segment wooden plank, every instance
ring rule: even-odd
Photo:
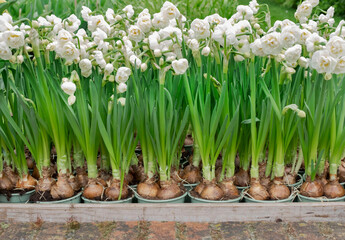
[[[210,222],[263,221],[320,221],[345,222],[345,202],[339,203],[283,203],[265,204],[247,203],[225,204],[98,204],[13,204],[0,204],[0,221],[27,222],[34,222],[40,219],[46,222],[65,222],[72,219],[81,222],[114,221],[167,221],[190,222]]]

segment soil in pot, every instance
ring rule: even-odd
[[[21,196],[28,192],[32,191],[32,189],[19,189],[7,190],[1,189],[0,192],[0,194],[6,196],[7,201],[11,201],[10,200],[12,196],[12,194],[19,194]]]
[[[249,171],[247,170],[242,169],[244,168],[240,168],[238,172],[235,173],[235,182],[234,182],[236,186],[242,187],[246,187],[249,186],[250,180]]]

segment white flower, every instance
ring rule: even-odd
[[[316,33],[312,33],[306,40],[306,47],[308,52],[312,52],[318,49],[323,43],[324,45],[328,42],[323,38],[321,37]]]
[[[139,68],[141,65],[141,60],[135,55],[131,55],[133,56],[130,56],[129,60],[133,66],[136,66],[134,67]]]
[[[114,70],[114,68],[113,64],[108,63],[108,65],[107,63],[104,69],[104,71],[106,75],[110,75]]]
[[[19,64],[23,63],[24,59],[23,55],[18,55],[17,58],[17,63],[19,63]]]
[[[172,67],[177,75],[181,75],[185,73],[188,68],[188,63],[187,59],[182,58],[182,59],[172,61]]]
[[[140,14],[139,12],[138,18],[147,17],[151,18],[151,14],[150,14],[148,9],[146,7]]]
[[[337,36],[333,36],[333,38],[332,36],[328,42],[327,41],[326,48],[333,57],[337,58],[341,57],[345,55],[345,42],[342,38]]]
[[[279,54],[282,48],[280,41],[281,37],[280,33],[276,32],[274,32],[266,35],[261,38],[261,46],[263,50],[264,53],[268,55],[275,55]]]
[[[58,44],[61,44],[62,45],[68,42],[71,42],[72,40],[72,35],[67,30],[63,29],[61,29],[58,33],[56,40],[57,40]]]
[[[122,9],[126,14],[128,18],[132,18],[134,14],[134,10],[132,5],[127,5],[126,7]]]
[[[12,17],[7,13],[2,13],[4,14],[0,15],[0,32],[9,31],[7,30],[12,30],[14,29],[12,25]]]
[[[310,31],[306,29],[302,29],[300,32],[299,39],[298,38],[298,43],[302,44],[304,45],[306,41],[306,40],[311,34],[311,32]]]
[[[88,7],[82,6],[82,10],[81,11],[82,17],[84,20],[85,21],[89,21],[91,12],[92,12]]]
[[[226,18],[221,17],[219,14],[215,14],[208,16],[204,19],[209,22],[210,25],[214,25],[212,24],[217,25],[222,24],[226,22]]]
[[[5,42],[0,42],[0,58],[4,60],[10,60],[11,56],[12,58],[12,53],[10,48],[9,48]]]
[[[154,32],[149,36],[148,40],[150,48],[150,49],[155,50],[160,50],[160,45],[158,41],[160,40],[160,36],[158,32]]]
[[[73,95],[70,95],[68,98],[68,103],[69,105],[73,105],[75,103],[76,99],[77,98]]]
[[[64,25],[67,31],[71,32],[75,32],[79,28],[81,21],[76,17],[77,16],[73,14],[69,16],[66,20]]]
[[[259,9],[259,5],[256,0],[253,0],[249,2],[249,6],[252,10],[255,15],[257,13]]]
[[[252,44],[251,42],[250,47],[253,54],[257,56],[264,56],[266,55],[263,50],[261,43],[261,39],[256,39]]]
[[[3,36],[2,36],[5,42],[9,47],[14,48],[16,49],[21,47],[24,46],[25,42],[24,41],[24,35],[22,32],[18,31],[7,31],[3,33]]]
[[[129,68],[125,67],[120,67],[117,72],[115,78],[116,82],[119,83],[125,83],[128,79],[131,74],[131,70]]]
[[[311,15],[313,6],[310,3],[306,1],[303,2],[298,6],[297,11],[295,13],[296,20],[297,19],[301,21],[302,19],[302,22],[306,21],[306,17],[307,18]]]
[[[283,47],[286,48],[293,46],[296,43],[300,36],[300,30],[298,26],[294,25],[292,26],[288,26],[283,28],[281,35],[281,42]]]
[[[169,19],[160,12],[161,13],[157,13],[153,15],[152,24],[155,28],[164,28],[168,26],[169,24]]]
[[[191,24],[191,29],[193,32],[194,38],[199,39],[204,39],[210,36],[209,24],[206,20],[202,20],[197,18],[198,19],[193,20],[193,21]]]
[[[311,67],[317,71],[319,73],[332,73],[336,66],[337,62],[337,60],[332,57],[327,50],[319,50],[314,53],[311,60]]]
[[[163,5],[161,9],[161,13],[169,19],[174,19],[179,17],[180,16],[180,12],[179,11],[175,5],[168,1],[166,1]]]
[[[308,3],[311,4],[312,7],[316,7],[319,3],[319,0],[307,0]]]
[[[151,30],[152,26],[152,25],[151,21],[150,16],[146,16],[145,14],[145,16],[138,18],[137,23],[138,27],[145,33],[149,32]]]
[[[67,81],[66,81],[62,83],[61,88],[66,94],[70,95],[74,95],[74,94],[76,90],[76,86],[73,82]]]
[[[95,16],[91,16],[88,21],[88,29],[92,32],[93,32],[98,28],[99,28],[105,32],[105,33],[109,34],[110,30],[110,25],[107,23],[102,15],[97,15]]]
[[[140,67],[141,68],[141,72],[145,72],[146,71],[148,66],[147,65],[146,63],[142,63]]]
[[[111,24],[114,24],[116,22],[115,18],[115,14],[113,9],[108,8],[105,15],[106,16],[106,20]]]
[[[127,85],[125,83],[121,82],[117,87],[117,92],[119,93],[123,93],[127,91]]]
[[[107,34],[102,30],[99,28],[98,28],[93,32],[92,33],[92,37],[94,38],[94,42],[97,44],[98,44],[102,41],[107,38]]]
[[[205,56],[208,56],[209,55],[211,50],[209,50],[211,49],[207,46],[203,48],[201,54]]]
[[[326,14],[328,18],[332,18],[334,15],[334,6],[333,8],[332,6],[328,8],[327,13],[328,14]]]
[[[128,30],[128,35],[129,39],[135,41],[135,42],[139,42],[144,38],[144,34],[142,30],[137,26],[136,25],[132,25]]]
[[[298,44],[294,46],[289,48],[285,51],[285,59],[288,63],[292,64],[296,62],[297,62],[301,55],[302,51],[302,46]]]
[[[198,40],[194,39],[189,39],[187,43],[189,47],[192,51],[198,51],[199,49],[199,44]]]
[[[228,22],[223,23],[225,24],[220,24],[217,26],[216,26],[212,35],[212,38],[216,41],[222,46],[224,46],[224,41],[226,41],[226,46],[233,45],[237,42],[236,33],[235,28]]]
[[[308,67],[309,63],[309,59],[307,59],[304,57],[300,57],[298,61],[298,63],[301,67],[306,68]]]
[[[118,98],[117,102],[123,106],[125,106],[126,100],[124,97],[119,97],[121,98]]]
[[[342,56],[342,57],[338,59],[337,64],[333,72],[336,74],[344,74],[345,72],[345,56]]]
[[[106,64],[106,61],[104,60],[103,53],[100,51],[94,51],[94,58],[99,66],[102,68],[105,68]]]
[[[239,5],[236,10],[237,10],[238,17],[239,16],[243,17],[241,18],[239,19],[246,20],[250,20],[253,16],[253,11],[249,6]]]
[[[79,56],[79,51],[73,43],[69,42],[65,44],[60,48],[56,49],[57,52],[60,57],[66,59],[67,61],[71,61],[76,60]]]

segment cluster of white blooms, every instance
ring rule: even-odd
[[[72,77],[70,79],[68,78],[63,78],[62,81],[61,88],[65,93],[69,95],[68,99],[68,103],[69,105],[73,105],[75,103],[76,99],[75,95],[74,94],[77,88],[76,89],[76,85],[73,81],[73,80],[77,74],[75,71],[72,73]]]
[[[288,20],[276,21],[271,28],[267,23],[267,19],[262,20],[259,16],[261,7],[256,0],[251,0],[248,6],[241,5],[237,6],[237,12],[227,19],[217,14],[210,15],[203,19],[193,19],[187,29],[186,19],[180,12],[176,6],[170,2],[165,2],[158,13],[151,14],[148,9],[144,9],[135,17],[134,8],[130,5],[115,13],[113,9],[107,9],[104,15],[83,6],[80,21],[74,14],[65,19],[61,19],[53,15],[38,18],[31,26],[37,28],[42,36],[41,49],[55,52],[57,57],[63,59],[66,65],[78,64],[82,76],[86,78],[90,77],[93,71],[101,72],[104,76],[104,81],[115,82],[118,93],[126,92],[127,87],[126,83],[132,71],[147,71],[148,64],[157,69],[164,69],[168,66],[178,75],[185,73],[189,65],[189,56],[184,53],[186,47],[192,51],[194,57],[200,59],[200,55],[214,57],[219,54],[223,54],[226,59],[233,53],[235,61],[242,61],[253,56],[273,58],[282,64],[287,73],[293,74],[297,66],[314,69],[328,78],[330,74],[336,74],[345,73],[345,21],[341,21],[337,27],[333,29],[334,21],[334,8],[330,7],[326,12],[316,15],[318,0],[305,0],[298,6],[295,16],[298,23]],[[0,59],[10,60],[15,56],[14,62],[22,62],[24,58],[16,53],[21,47],[30,50],[30,40],[24,37],[31,27],[26,25],[12,26],[12,17],[5,12],[0,18]],[[87,29],[81,28],[81,21],[87,23]]]

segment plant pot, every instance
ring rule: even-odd
[[[35,190],[35,189],[32,190],[27,192],[21,195],[19,193],[15,193],[11,194],[11,196],[9,200],[7,200],[7,196],[3,194],[0,194],[0,203],[25,203],[29,201],[30,197],[34,194]]]
[[[190,184],[184,183],[183,185],[188,192],[198,185],[199,183]]]
[[[190,192],[188,192],[188,196],[191,200],[191,203],[239,203],[243,196],[242,197],[242,192],[238,198],[226,200],[209,200],[196,197],[192,196]]]
[[[81,201],[81,199],[82,191],[80,192],[74,196],[73,196],[69,198],[60,200],[52,201],[39,201],[36,203],[45,204],[67,204],[80,203]]]
[[[113,201],[105,201],[91,200],[84,197],[83,196],[81,197],[84,202],[84,203],[99,204],[113,204],[128,203],[132,203],[133,197],[134,199],[134,193],[132,196],[126,199],[124,199]]]
[[[329,199],[325,197],[321,197],[315,198],[311,197],[307,197],[300,194],[298,194],[297,197],[298,201],[301,202],[344,202],[345,198],[345,196],[338,198]]]
[[[250,187],[248,186],[243,187],[237,186],[235,187],[240,191],[242,191]]]
[[[180,196],[176,198],[163,200],[158,200],[146,199],[142,197],[135,191],[135,195],[138,200],[138,203],[184,203],[185,201],[185,197],[186,197],[188,192],[187,191],[183,194]]]

